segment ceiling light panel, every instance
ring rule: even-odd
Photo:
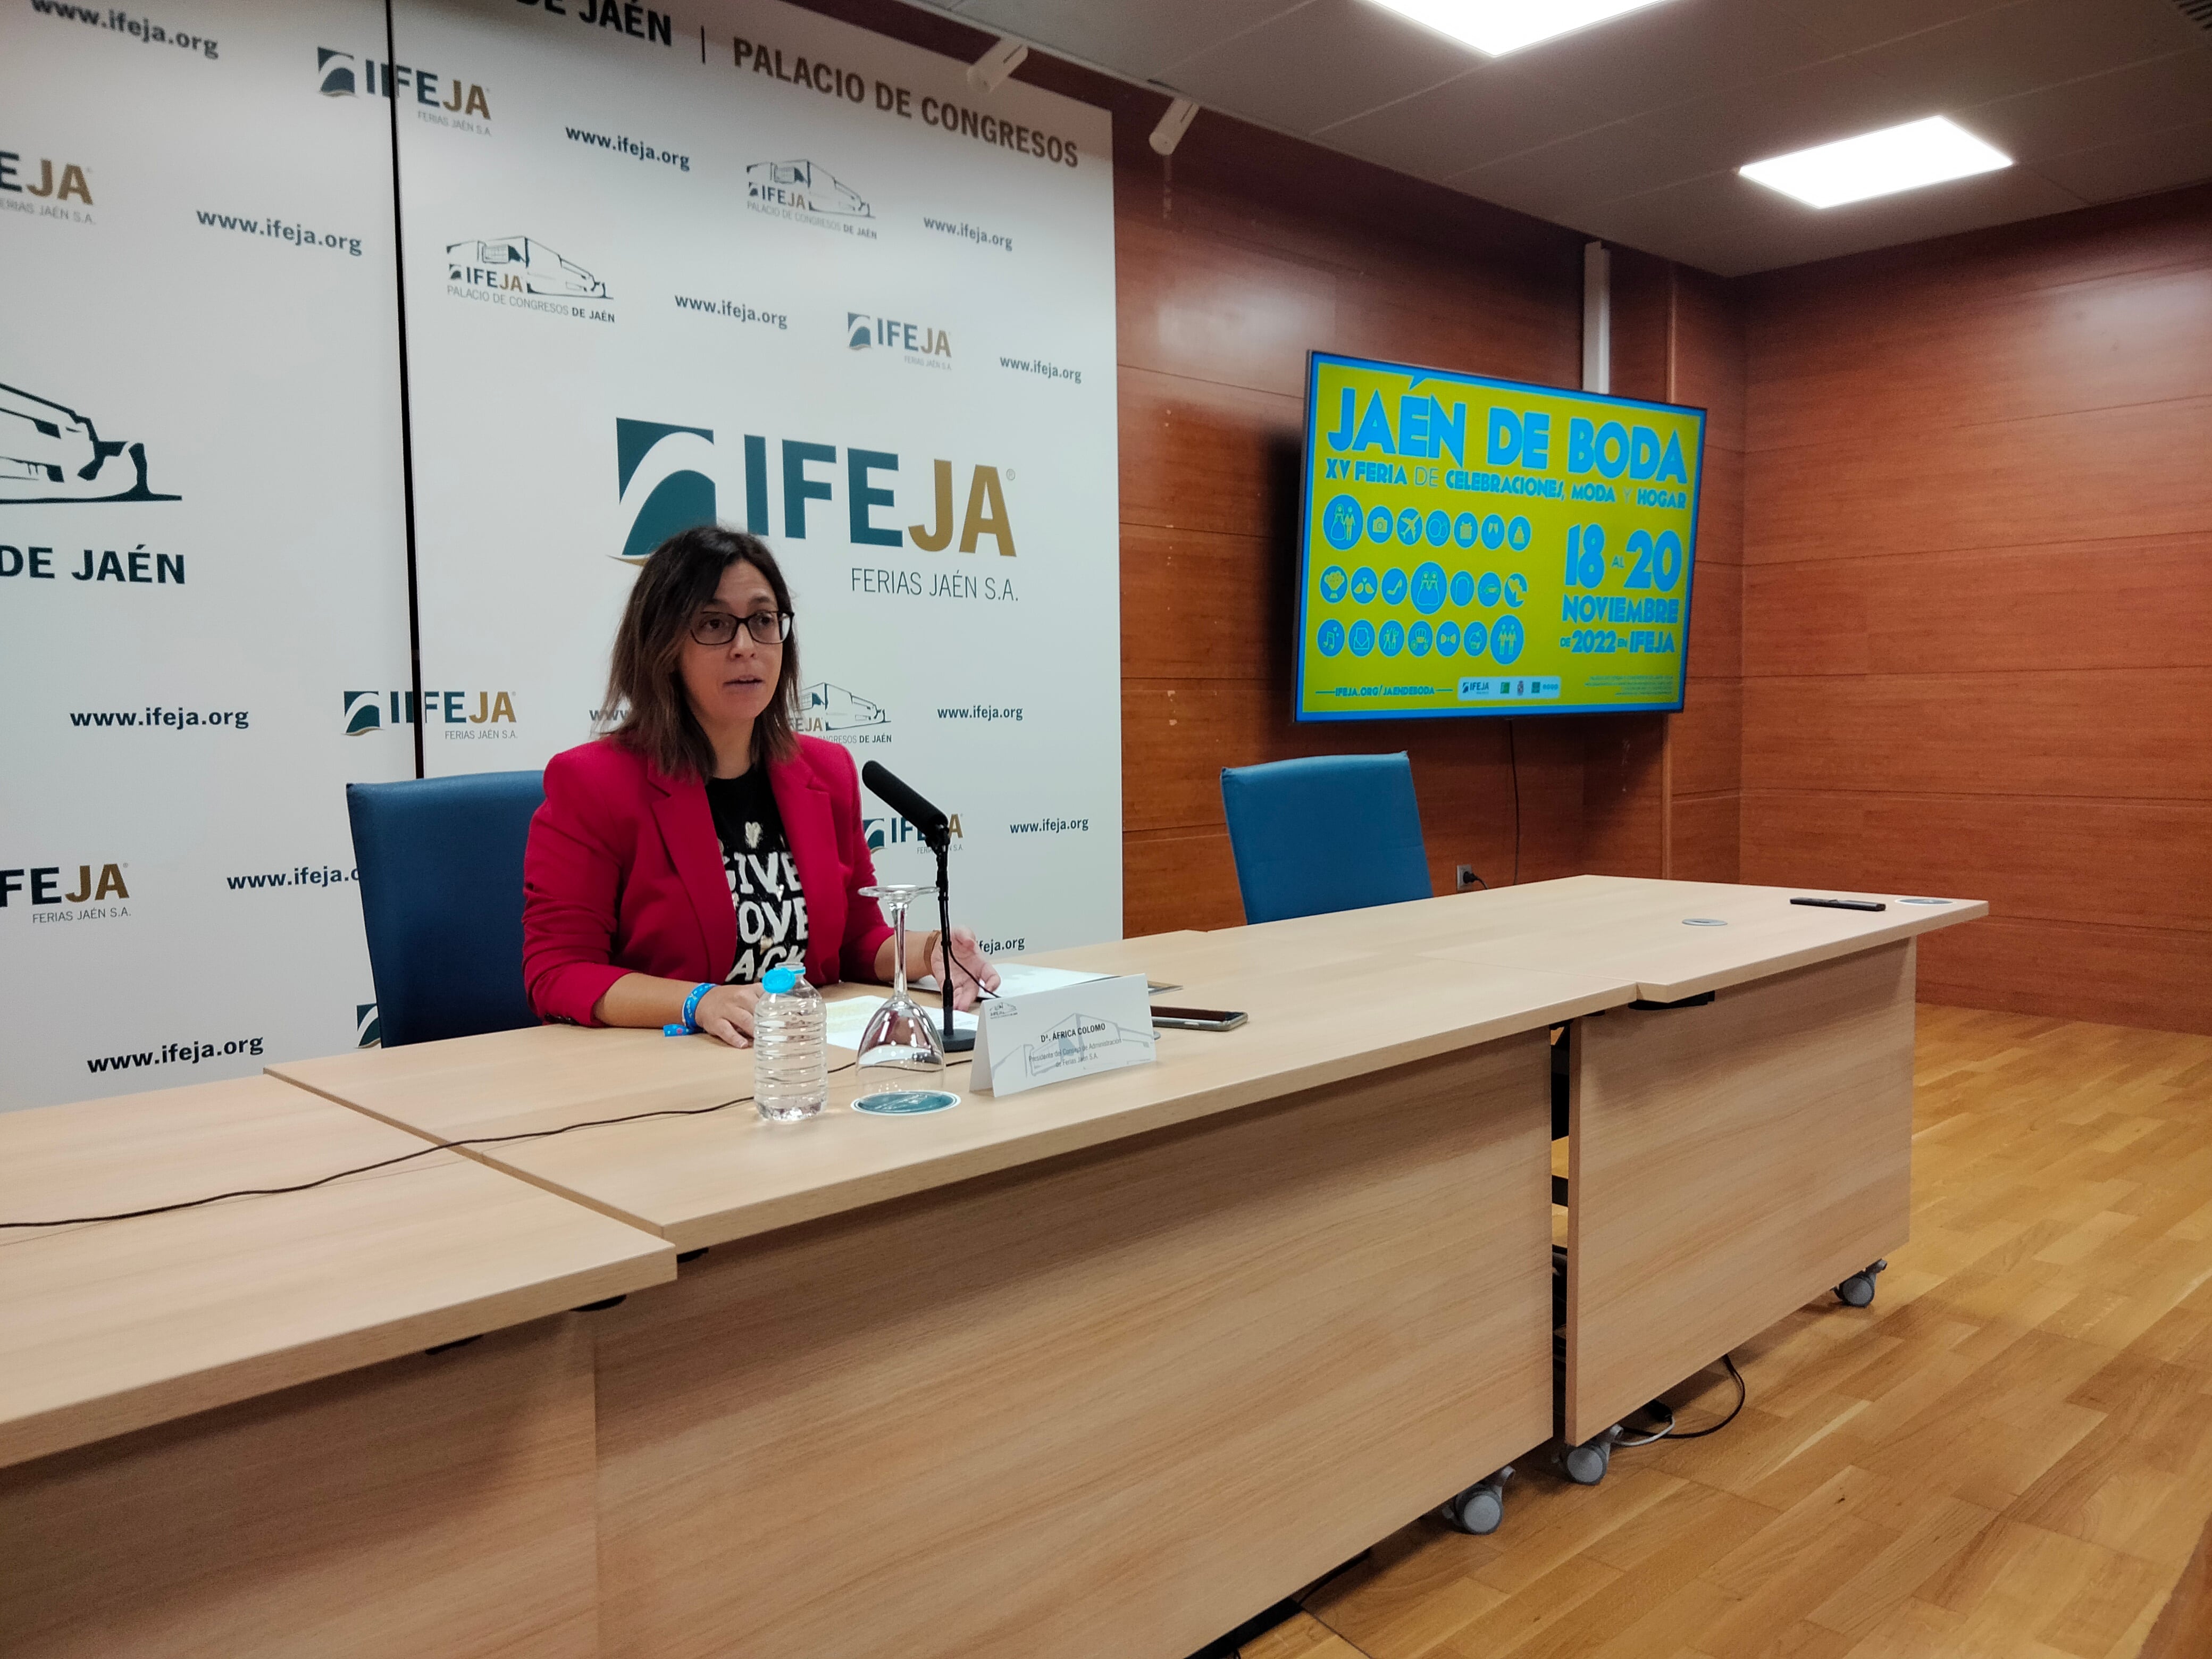
[[[1657,3],[1662,0],[1377,0],[1383,6],[1495,58]]]
[[[1738,170],[1743,176],[1815,208],[1828,208],[2011,167],[2012,159],[1943,117],[1931,117],[1747,165]]]

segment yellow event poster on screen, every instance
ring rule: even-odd
[[[1682,702],[1705,420],[1704,410],[1318,353],[1310,354],[1301,544],[1297,718],[1305,720],[1679,709]]]

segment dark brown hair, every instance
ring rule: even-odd
[[[713,776],[714,750],[690,708],[679,672],[682,652],[693,618],[714,595],[726,570],[740,562],[752,565],[769,583],[780,611],[793,611],[789,589],[774,556],[763,543],[749,534],[712,525],[687,529],[665,540],[647,556],[633,587],[614,642],[603,722],[613,721],[608,738],[644,756],[671,778]],[[796,637],[782,645],[781,672],[774,696],[754,724],[753,760],[787,760],[798,751],[793,723],[800,680]]]

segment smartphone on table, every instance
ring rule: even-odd
[[[1152,1022],[1156,1028],[1214,1031],[1224,1031],[1235,1029],[1246,1023],[1247,1016],[1243,1012],[1155,1006],[1152,1010]]]

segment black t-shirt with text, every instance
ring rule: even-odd
[[[757,984],[772,968],[787,965],[803,971],[808,934],[805,900],[765,766],[756,765],[740,777],[707,780],[706,787],[737,920],[738,946],[726,983]]]

